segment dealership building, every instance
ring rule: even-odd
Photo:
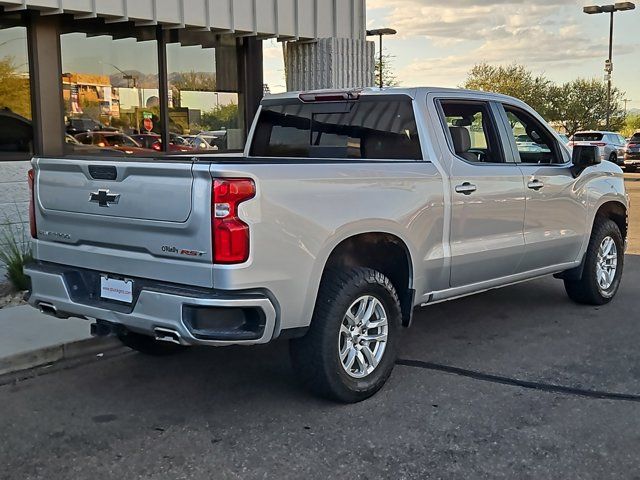
[[[263,79],[263,40],[276,39],[282,43],[288,90],[371,86],[374,79],[374,45],[366,40],[366,0],[0,0],[0,229],[18,228],[24,220],[28,198],[25,178],[32,156],[113,155],[133,155],[150,156],[194,151],[211,153],[242,150],[252,117],[267,89]]]

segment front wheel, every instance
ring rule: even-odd
[[[623,271],[624,261],[624,242],[618,225],[610,219],[597,219],[593,231],[585,257],[585,261],[582,278],[578,280],[564,280],[565,288],[569,297],[577,303],[593,305],[602,305],[611,301],[616,294],[619,288]]]
[[[401,322],[401,309],[396,290],[388,278],[378,271],[366,268],[354,268],[347,271],[332,270],[325,273],[318,296],[310,329],[305,337],[291,341],[290,350],[293,366],[297,376],[308,388],[320,396],[347,403],[359,402],[375,394],[384,384],[392,372],[396,360],[398,336]]]

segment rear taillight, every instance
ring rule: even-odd
[[[28,170],[28,182],[30,194],[29,201],[29,214],[30,232],[32,238],[37,238],[37,231],[35,217],[35,205],[34,182],[35,175],[33,169]]]
[[[593,146],[604,147],[607,145],[605,142],[591,142],[592,147]]]
[[[249,257],[249,245],[250,241],[249,226],[238,217],[238,207],[241,203],[254,197],[256,192],[254,180],[243,178],[220,178],[214,180],[212,196],[212,218],[213,262],[219,264],[236,264],[245,262]]]

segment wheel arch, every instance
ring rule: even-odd
[[[406,242],[396,234],[384,231],[367,231],[353,234],[344,238],[334,245],[327,256],[321,272],[321,282],[328,270],[336,268],[368,267],[379,271],[389,278],[397,292],[400,300],[403,326],[408,327],[411,322],[415,294],[414,285],[414,270],[411,252]]]
[[[595,213],[591,227],[592,231],[595,223],[599,218],[606,218],[610,219],[616,223],[620,229],[623,239],[626,243],[628,232],[628,213],[627,206],[619,200],[612,199],[608,199],[601,203]]]

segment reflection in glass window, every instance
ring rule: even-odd
[[[62,68],[63,74],[62,80],[65,114],[66,134],[74,138],[78,143],[66,141],[70,153],[84,153],[150,156],[158,152],[155,148],[146,148],[131,136],[138,135],[151,135],[158,138],[161,133],[157,57],[157,41],[132,38],[114,38],[110,36],[74,32],[61,35]]]
[[[211,153],[233,151],[241,151],[244,147],[244,126],[239,107],[239,99],[236,80],[237,64],[235,45],[229,46],[220,45],[205,47],[198,45],[185,46],[181,43],[176,42],[167,44],[167,58],[168,68],[170,133],[177,138],[170,150],[179,151],[185,147],[176,142],[184,142],[189,148]],[[200,36],[200,43],[211,44],[211,40],[206,41]]]
[[[355,102],[340,102],[329,104],[264,104],[258,122],[251,152],[251,156],[347,159],[406,160],[422,160],[422,154],[411,100],[407,97],[389,97],[377,96],[368,98],[366,96]]]
[[[33,151],[33,133],[30,88],[30,79],[27,46],[27,32],[25,27],[13,26],[8,20],[0,19],[0,160],[16,157],[28,157]]]

